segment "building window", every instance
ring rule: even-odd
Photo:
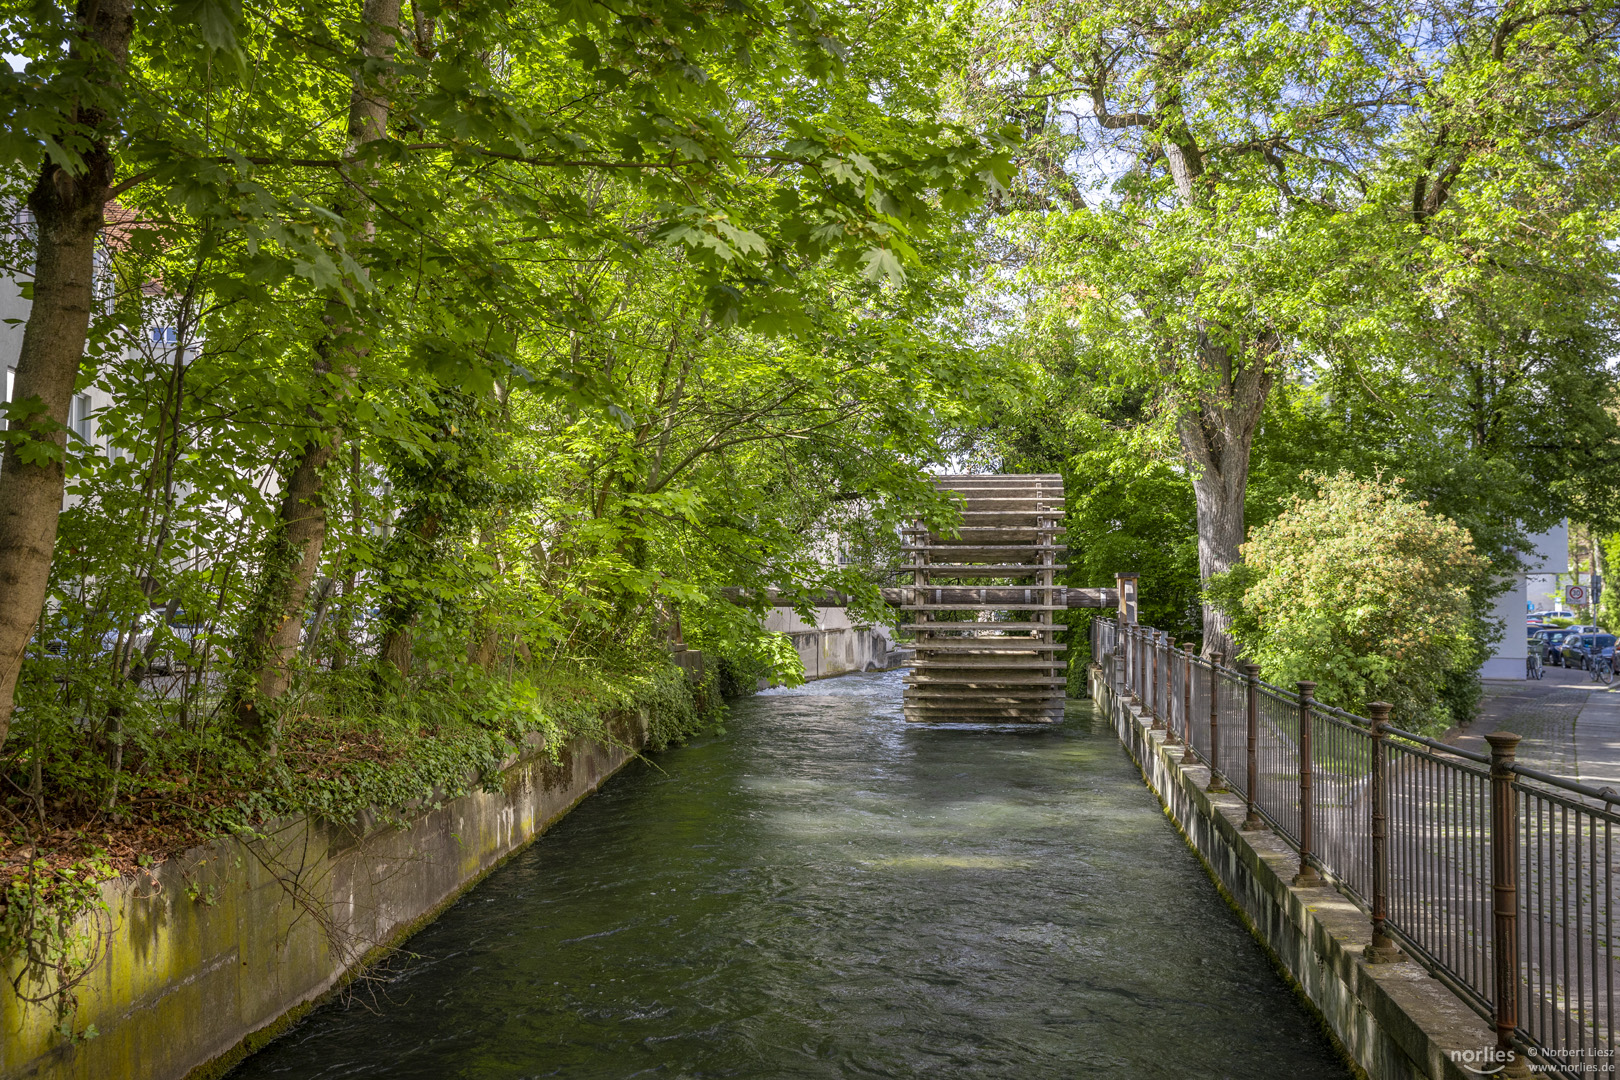
[[[77,394],[72,400],[70,412],[69,425],[74,434],[87,445],[91,442],[93,433],[93,423],[90,416],[91,406],[90,396],[86,394]]]
[[[151,342],[155,345],[173,345],[177,343],[177,327],[152,327],[151,332]]]

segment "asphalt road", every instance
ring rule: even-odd
[[[1507,730],[1521,734],[1518,757],[1526,763],[1581,782],[1620,788],[1620,681],[1608,688],[1592,681],[1586,672],[1548,667],[1545,680],[1484,680],[1485,691],[1478,718],[1473,723],[1451,730],[1445,741],[1487,751],[1483,737],[1488,731]]]

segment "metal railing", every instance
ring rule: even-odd
[[[1244,829],[1270,828],[1299,853],[1296,885],[1334,884],[1368,913],[1372,924],[1371,964],[1416,959],[1496,1027],[1499,1053],[1525,1052],[1541,1071],[1573,1077],[1609,1071],[1614,1062],[1616,956],[1614,942],[1620,794],[1560,778],[1516,762],[1516,734],[1487,735],[1490,754],[1441,743],[1390,724],[1390,706],[1374,702],[1365,718],[1317,702],[1314,683],[1301,682],[1291,691],[1264,683],[1253,665],[1227,666],[1221,656],[1200,657],[1151,628],[1096,618],[1092,624],[1092,653],[1107,683],[1183,749],[1183,761],[1210,767],[1209,791],[1230,792],[1245,801]]]

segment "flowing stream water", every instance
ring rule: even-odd
[[[900,719],[901,673],[847,676],[738,702],[725,733],[632,765],[408,943],[408,951],[347,1001],[323,1008],[234,1071],[231,1078],[345,1078],[911,1077],[920,1078],[1348,1078],[1348,1070],[1208,880],[1105,723],[1078,702],[1062,726],[1037,729],[923,728]]]

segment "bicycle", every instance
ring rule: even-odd
[[[1532,680],[1544,679],[1546,672],[1541,656],[1535,652],[1531,652],[1527,658],[1527,679]]]
[[[1613,657],[1600,656],[1589,659],[1587,663],[1591,681],[1602,682],[1605,686],[1612,685],[1614,678]]]

